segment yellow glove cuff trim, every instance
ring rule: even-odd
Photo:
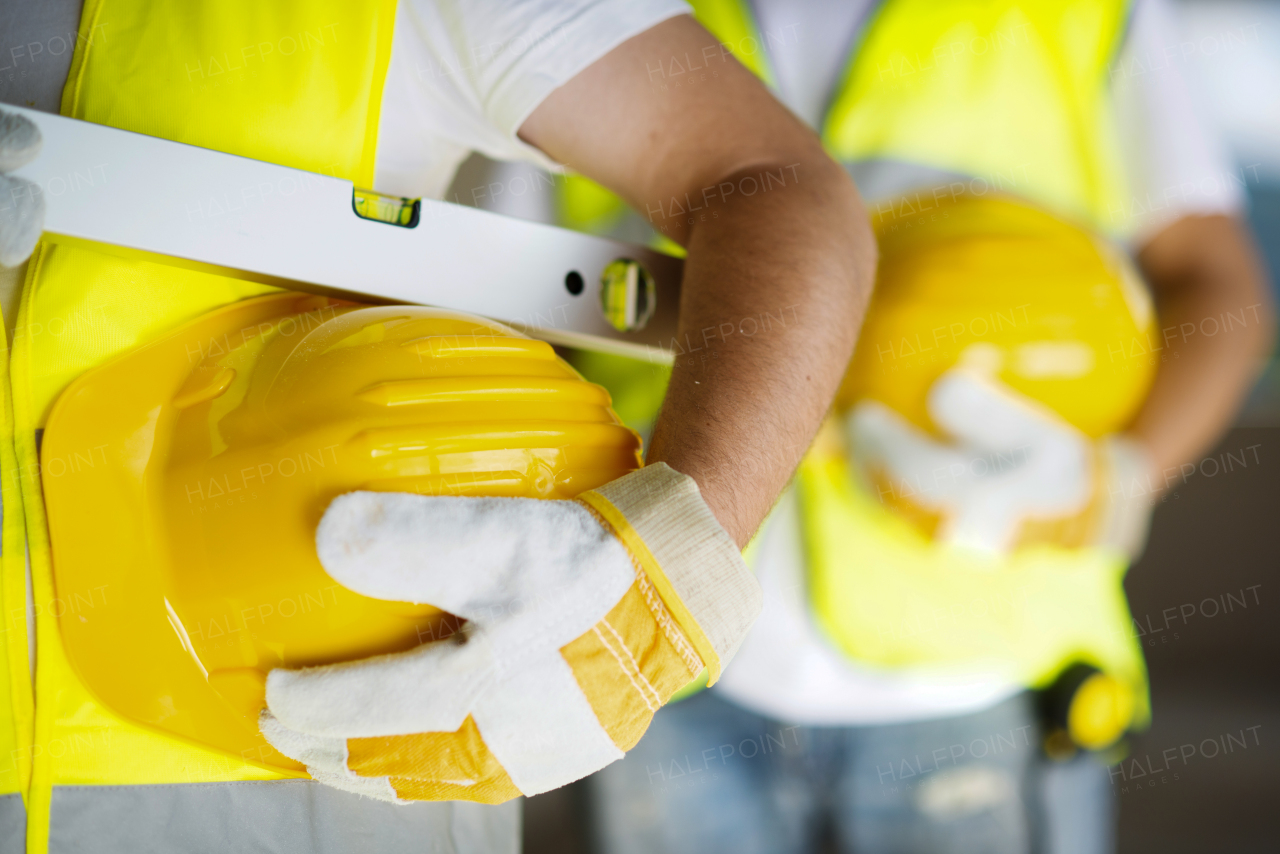
[[[599,492],[589,491],[579,495],[574,499],[586,506],[605,522],[642,568],[663,602],[687,637],[709,672],[709,685],[718,680],[721,669],[720,658],[710,640],[678,594],[658,561],[623,513]]]

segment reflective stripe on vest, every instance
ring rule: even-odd
[[[34,734],[27,738],[32,763],[27,851],[219,850],[321,851],[423,848],[488,850],[500,840],[515,841],[514,822],[475,823],[471,837],[498,834],[486,844],[452,843],[448,805],[397,807],[322,788],[311,781],[291,781],[252,762],[180,741],[116,715],[93,698],[70,667],[61,647],[57,620],[111,601],[112,590],[54,590],[40,476],[56,476],[55,466],[92,464],[93,448],[84,449],[83,460],[40,460],[39,433],[52,402],[72,378],[112,357],[217,306],[272,290],[261,285],[116,257],[44,241],[30,260],[15,334],[11,372],[17,465],[20,474],[37,610],[38,661]],[[379,111],[395,17],[395,0],[358,4],[329,0],[294,3],[227,0],[165,4],[163,10],[144,0],[88,0],[62,106],[66,115],[351,179],[362,187],[371,185]],[[235,223],[226,199],[192,199],[189,215]],[[11,562],[5,554],[5,593],[12,587]],[[152,188],[138,187],[140,205]]]
[[[520,803],[515,801],[496,807],[464,802],[420,803],[408,807],[358,797],[308,781],[98,787],[90,786],[58,786],[53,793],[53,823],[50,833],[48,854],[136,854],[140,852],[181,852],[185,854],[229,854],[233,852],[268,851],[278,854],[351,854],[355,852],[449,852],[453,854],[518,854]]]
[[[26,815],[21,794],[15,792],[0,796],[0,854],[18,854],[25,850]]]

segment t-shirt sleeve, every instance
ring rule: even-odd
[[[380,120],[376,184],[379,188],[409,194],[438,195],[456,166],[469,150],[502,160],[529,160],[548,166],[553,164],[541,152],[518,139],[517,133],[524,120],[552,92],[621,43],[670,18],[693,11],[683,0],[401,0],[397,9],[392,53],[384,88]]]
[[[1222,138],[1197,103],[1183,74],[1191,71],[1166,0],[1136,0],[1125,44],[1111,69],[1111,86],[1131,198],[1126,212],[1130,218],[1131,241],[1136,249],[1174,221],[1186,216],[1240,213],[1247,200],[1243,189],[1246,177],[1233,161]]]

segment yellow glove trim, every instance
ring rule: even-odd
[[[587,491],[574,499],[594,512],[623,544],[642,569],[660,598],[710,674],[709,684],[713,684],[719,678],[721,667],[720,659],[712,643],[678,594],[659,563],[643,540],[618,508],[598,492]],[[691,665],[690,670],[696,674],[702,668]]]
[[[469,715],[456,732],[431,732],[407,735],[347,739],[348,768],[363,777],[388,777],[391,786],[399,797],[406,800],[463,800],[489,804],[499,804],[522,795],[505,770],[486,746],[473,717]]]
[[[702,669],[702,663],[658,596],[645,572],[637,564],[635,581],[616,606],[588,632],[561,648],[561,654],[568,663],[602,726],[619,749],[625,752],[634,747],[646,730],[655,712]],[[687,656],[678,649],[678,645],[687,650]]]

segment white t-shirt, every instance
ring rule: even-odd
[[[677,0],[402,0],[397,7],[392,47],[380,115],[374,189],[395,195],[442,198],[459,164],[474,150],[497,160],[525,160],[552,167],[547,156],[517,138],[519,126],[550,93],[624,41],[675,15],[691,14],[690,6]]]
[[[762,528],[755,569],[765,592],[765,609],[716,689],[741,705],[769,716],[808,725],[879,724],[964,714],[989,707],[1020,690],[1018,686],[977,670],[887,671],[859,665],[838,652],[820,634],[809,614],[804,581],[804,562],[795,497],[789,490]],[[1121,53],[1113,64],[1111,76],[1116,114],[1131,184],[1135,248],[1177,218],[1192,214],[1238,213],[1244,204],[1243,183],[1221,143],[1200,119],[1176,60],[1178,44],[1164,0],[1138,0]],[[815,127],[821,122],[831,91],[837,85],[851,41],[872,5],[871,0],[755,0],[755,12],[777,82],[777,93],[797,115]],[[927,170],[891,163],[876,163],[854,173],[868,204],[935,180]]]

